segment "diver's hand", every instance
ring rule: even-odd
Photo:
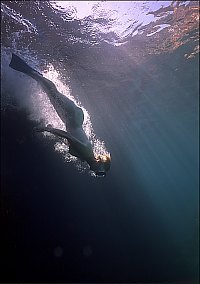
[[[46,126],[38,126],[34,127],[34,131],[38,132],[42,132],[50,130],[53,128],[51,124],[49,124],[45,127]]]
[[[50,124],[49,124],[44,128],[48,129],[52,129],[54,127]]]
[[[37,126],[33,128],[34,131],[39,132],[44,132],[46,127],[38,126]]]

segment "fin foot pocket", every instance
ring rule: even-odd
[[[9,65],[11,68],[23,73],[30,75],[36,72],[37,73],[41,75],[40,73],[31,67],[23,60],[18,56],[16,54],[12,53],[12,56],[11,61]]]

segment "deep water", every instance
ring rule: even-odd
[[[170,49],[159,49],[163,42],[162,31],[158,37],[129,37],[124,45],[116,46],[117,40],[114,33],[107,34],[96,30],[95,45],[91,29],[96,23],[93,18],[87,18],[82,22],[73,18],[63,21],[60,14],[45,2],[2,1],[2,49],[1,144],[1,214],[2,218],[1,235],[1,282],[68,282],[161,283],[198,283],[199,275],[198,267],[199,263],[199,215],[199,158],[199,114],[199,60],[198,53],[194,53],[197,43],[195,36],[199,29],[195,27],[170,44]],[[52,64],[63,84],[69,85],[71,94],[80,101],[90,115],[93,129],[97,137],[103,140],[112,157],[112,166],[106,177],[99,179],[90,176],[86,170],[81,172],[75,163],[66,161],[64,155],[54,149],[56,138],[35,133],[33,129],[39,122],[33,118],[37,112],[33,109],[29,99],[32,93],[37,96],[39,87],[24,75],[12,70],[8,66],[13,51],[27,60],[33,66],[43,72],[50,69],[48,64]],[[184,6],[185,15],[181,22],[182,27],[187,24],[188,7],[195,7],[195,1],[184,1],[191,3]],[[176,17],[171,27],[181,23]],[[37,28],[37,33],[28,22],[24,18]],[[105,18],[102,25],[108,25]],[[56,25],[50,27],[50,20]],[[188,37],[187,41],[183,40],[184,36]],[[17,18],[16,13],[23,16]],[[183,43],[176,47],[177,42]]]

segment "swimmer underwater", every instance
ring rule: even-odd
[[[84,115],[82,109],[75,105],[75,103],[65,96],[59,92],[53,82],[50,81],[37,71],[30,67],[26,62],[16,55],[12,53],[12,58],[9,66],[12,68],[29,76],[36,80],[41,86],[48,96],[50,101],[57,113],[60,118],[64,123],[68,132],[62,130],[51,127],[52,126],[40,127],[40,126],[35,128],[36,131],[41,132],[47,131],[57,136],[67,139],[69,146],[69,153],[74,156],[79,158],[80,160],[85,161],[89,164],[90,170],[94,172],[97,177],[105,177],[106,173],[109,169],[111,164],[111,159],[110,155],[96,155],[93,150],[92,145],[85,133],[82,126],[84,119]]]

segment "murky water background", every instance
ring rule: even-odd
[[[198,104],[199,16],[198,1],[92,1],[88,2],[76,1],[1,1],[2,17],[2,63],[1,90],[2,184],[3,248],[2,261],[5,268],[1,277],[8,282],[31,281],[98,282],[147,282],[198,283],[198,210],[199,206],[198,179]],[[100,180],[89,176],[86,166],[67,154],[67,146],[53,137],[35,134],[33,128],[40,121],[62,128],[62,124],[44,94],[33,80],[7,67],[13,51],[54,82],[59,90],[85,108],[85,129],[95,144],[97,151],[109,151],[112,157],[112,166],[106,178]],[[8,266],[12,273],[7,274]]]

